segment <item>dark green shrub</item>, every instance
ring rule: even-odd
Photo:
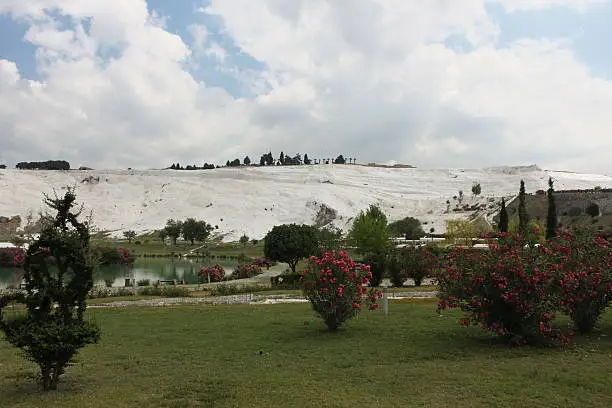
[[[386,254],[382,254],[370,253],[363,258],[363,263],[370,266],[371,277],[369,280],[369,285],[373,287],[378,287],[381,283],[384,276],[387,264]]]
[[[590,203],[586,208],[584,212],[592,217],[596,217],[599,216],[600,212],[599,206],[595,203]]]
[[[210,287],[209,292],[211,296],[226,296],[238,294],[259,292],[264,291],[270,289],[267,286],[259,284],[218,284]]]
[[[60,378],[68,364],[72,361],[78,350],[86,345],[98,342],[100,335],[98,327],[84,320],[87,296],[93,285],[93,264],[89,247],[90,236],[87,224],[78,221],[79,212],[72,212],[76,198],[72,190],[68,190],[62,199],[45,197],[45,203],[57,213],[53,218],[49,217],[42,229],[39,239],[30,246],[27,252],[24,266],[25,292],[16,293],[0,298],[0,329],[4,332],[9,343],[22,349],[27,357],[40,367],[42,386],[44,390],[56,390]],[[6,320],[2,314],[4,307],[14,301],[26,304],[27,314]]]
[[[289,274],[283,274],[276,276],[271,277],[271,284],[272,288],[277,289],[301,289],[301,275],[299,274],[287,273]]]
[[[149,279],[140,279],[142,280],[138,280],[136,284],[140,287],[146,286],[150,286],[151,284],[151,280]]]

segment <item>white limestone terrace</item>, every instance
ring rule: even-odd
[[[444,219],[469,217],[469,213],[448,213],[446,202],[463,190],[466,204],[490,203],[489,199],[512,198],[518,193],[520,179],[525,179],[527,193],[547,188],[548,177],[552,176],[557,190],[567,189],[612,188],[612,176],[543,170],[535,166],[512,167],[508,166],[480,169],[436,169],[371,167],[358,165],[306,165],[298,166],[221,168],[212,170],[183,171],[167,170],[129,170],[41,171],[8,169],[0,170],[0,216],[20,215],[23,221],[28,213],[36,214],[43,208],[42,193],[52,194],[54,188],[61,194],[65,186],[76,186],[77,200],[84,204],[86,211],[93,211],[95,225],[102,230],[111,231],[113,236],[121,236],[123,231],[133,229],[139,234],[162,228],[168,218],[181,219],[194,217],[218,226],[216,233],[223,234],[224,241],[235,241],[243,234],[259,240],[275,225],[286,223],[312,223],[323,204],[338,213],[332,224],[345,230],[349,228],[354,217],[371,204],[379,204],[391,222],[410,215],[426,223],[425,231],[432,227],[439,233],[444,232]],[[482,195],[472,198],[471,189],[474,182],[481,183]]]

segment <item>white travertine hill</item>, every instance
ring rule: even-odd
[[[226,168],[194,171],[154,170],[112,170],[62,171],[0,170],[0,216],[20,215],[23,221],[28,213],[37,214],[42,208],[43,193],[52,194],[54,188],[60,193],[67,186],[76,186],[77,199],[93,212],[96,226],[117,236],[129,228],[141,233],[162,228],[168,218],[183,219],[190,217],[202,219],[219,228],[216,232],[223,234],[226,241],[235,240],[244,233],[252,238],[261,238],[275,225],[294,222],[312,224],[323,205],[336,212],[335,226],[347,230],[356,215],[371,204],[379,204],[391,222],[409,215],[423,221],[426,232],[433,227],[436,232],[444,232],[444,219],[468,217],[472,212],[448,212],[446,201],[450,200],[452,209],[457,202],[453,198],[463,189],[465,205],[481,204],[489,208],[481,213],[491,213],[501,197],[512,198],[518,193],[520,179],[525,179],[527,193],[546,188],[549,175],[555,180],[555,189],[583,189],[597,187],[612,188],[612,176],[540,170],[537,166],[476,169],[419,169],[371,167],[358,165],[313,165],[307,166]],[[482,195],[472,198],[471,187],[476,181],[482,185]]]

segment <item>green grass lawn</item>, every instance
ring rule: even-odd
[[[38,391],[31,378],[36,372],[35,367],[23,359],[17,350],[0,339],[0,407],[114,407],[506,407],[612,407],[612,312],[601,322],[604,334],[575,339],[570,347],[555,349],[512,349],[496,344],[493,337],[478,328],[464,328],[457,325],[458,313],[447,313],[438,318],[433,302],[407,303],[391,302],[389,317],[380,312],[365,312],[336,333],[328,334],[307,304],[244,306],[188,306],[156,308],[92,309],[88,313],[103,329],[102,343],[84,348],[76,365],[69,368],[58,391],[45,394]]]

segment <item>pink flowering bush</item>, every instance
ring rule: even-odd
[[[554,313],[560,307],[555,284],[555,275],[547,265],[543,248],[525,247],[524,241],[514,236],[503,236],[499,243],[490,243],[488,252],[465,249],[458,249],[446,257],[446,265],[437,274],[440,290],[439,311],[448,308],[459,308],[468,314],[459,322],[464,325],[474,324],[497,334],[510,343],[515,345],[541,343],[567,343],[567,337],[551,325]]]
[[[609,242],[585,230],[576,230],[578,231],[560,233],[556,238],[547,244],[545,249],[551,271],[556,274],[561,294],[561,305],[563,309],[571,318],[575,327],[580,333],[591,332],[612,298],[612,247]]]
[[[223,280],[225,276],[225,269],[217,264],[212,266],[200,268],[198,275],[200,279],[200,282],[206,283],[211,282],[219,282]]]
[[[24,249],[20,248],[2,248],[0,251],[0,266],[11,267],[19,267],[23,266],[25,259],[25,253]]]
[[[352,318],[356,317],[364,304],[371,310],[375,310],[378,306],[377,301],[382,296],[380,291],[372,289],[368,290],[366,286],[372,277],[369,266],[355,263],[345,251],[324,251],[320,258],[315,256],[311,257],[308,269],[302,272],[303,293],[310,302],[313,308],[322,318],[330,331],[336,331],[343,323]]]
[[[231,279],[240,279],[251,278],[262,273],[263,273],[262,268],[256,265],[250,264],[242,264],[238,265],[231,275]]]

